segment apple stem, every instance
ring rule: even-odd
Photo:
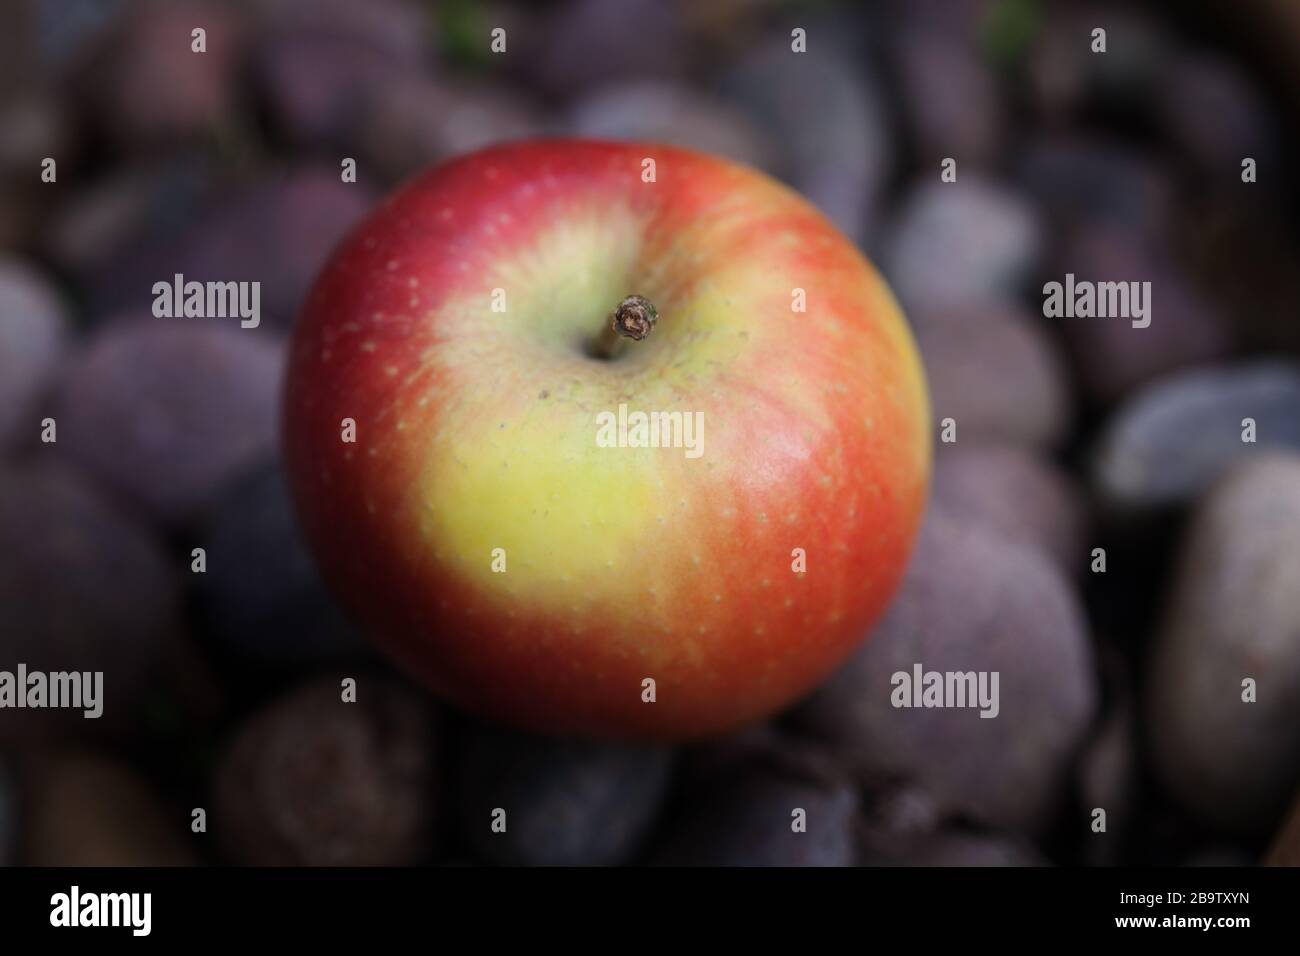
[[[604,360],[612,360],[622,351],[625,339],[640,341],[648,337],[658,320],[658,311],[651,301],[640,295],[633,294],[625,297],[611,315],[609,324],[589,343],[589,354],[593,357]]]

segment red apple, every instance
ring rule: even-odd
[[[307,300],[293,339],[283,421],[287,466],[301,521],[328,583],[376,643],[440,696],[484,716],[535,730],[608,737],[687,738],[728,729],[770,714],[811,689],[865,637],[899,582],[923,510],[930,468],[927,396],[915,346],[888,288],[862,255],[809,203],[758,172],[706,155],[657,145],[554,140],[493,147],[428,171],[392,195],[337,248]],[[605,447],[597,433],[622,404],[631,412],[702,413],[704,442],[685,447]],[[611,315],[628,295],[644,296],[659,313],[652,335],[609,349]]]

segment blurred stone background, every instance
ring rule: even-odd
[[[1300,19],[1287,1],[1176,4],[1027,0],[882,0],[876,3],[650,0],[122,2],[118,0],[5,0],[0,80],[0,668],[103,670],[112,705],[100,721],[47,712],[0,710],[0,863],[993,865],[1244,864],[1300,860],[1300,827],[1281,832],[1300,777],[1300,306],[1295,179]],[[938,419],[958,420],[958,443],[939,446],[932,509],[903,592],[869,644],[815,695],[764,727],[675,751],[526,738],[452,714],[375,659],[323,590],[298,536],[276,460],[276,409],[285,337],[309,282],[335,242],[396,182],[426,165],[499,140],[547,134],[662,140],[722,154],[764,169],[807,195],[881,267],[902,301],[924,353]],[[886,704],[888,673],[919,660],[929,668],[1000,670],[1004,711],[992,722],[963,711],[895,711]],[[188,279],[261,280],[263,326],[151,318],[151,284],[177,271]],[[1153,281],[1154,322],[1043,319],[1041,285],[1070,271],[1082,278]],[[512,807],[509,835],[489,836],[489,812]],[[360,703],[338,707],[339,679],[357,677]],[[194,546],[208,548],[208,574],[189,573]],[[807,810],[809,833],[790,833],[790,808]],[[359,182],[340,182],[341,157],[357,159]],[[807,54],[790,55],[792,27],[807,30]],[[44,417],[57,418],[58,444],[39,442]],[[1257,420],[1258,444],[1240,442],[1242,418]],[[939,182],[943,158],[958,160],[958,182]],[[207,30],[207,54],[189,51],[193,27]],[[489,52],[495,26],[507,29],[507,54]],[[1258,161],[1258,183],[1241,182],[1242,158]],[[1088,49],[1096,26],[1107,29],[1107,54]],[[57,159],[57,182],[40,182],[43,158]],[[1244,677],[1258,682],[1258,702],[1241,703]],[[207,833],[191,832],[192,809],[206,809]],[[1106,549],[1106,573],[1093,572],[1093,548]]]

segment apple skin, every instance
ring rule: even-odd
[[[770,715],[812,689],[866,637],[900,581],[924,509],[931,462],[928,398],[915,345],[890,291],[869,263],[807,202],[761,173],[706,155],[658,145],[547,139],[494,147],[428,170],[400,188],[344,239],[313,287],[293,334],[282,423],[286,466],[301,523],[327,583],[370,637],[408,672],[448,701],[490,719],[531,730],[603,738],[675,740],[718,733]],[[634,410],[704,412],[703,455],[689,460],[681,448],[598,448],[596,415],[622,403]],[[625,295],[649,297],[661,315],[655,333],[609,361],[592,358],[583,349]],[[794,548],[806,549],[807,572],[792,572]],[[806,290],[806,313],[792,310],[795,288]],[[656,182],[641,179],[646,157],[656,160]],[[496,548],[505,550],[506,573],[491,570]],[[356,422],[355,442],[343,442],[344,418]],[[494,289],[504,290],[506,312],[492,311]],[[655,680],[655,701],[642,699],[646,678]]]

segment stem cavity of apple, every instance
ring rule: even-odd
[[[609,325],[590,343],[589,353],[592,357],[604,360],[612,360],[622,351],[625,339],[640,341],[648,337],[657,323],[659,315],[655,306],[644,296],[632,294],[623,299],[611,316]]]

